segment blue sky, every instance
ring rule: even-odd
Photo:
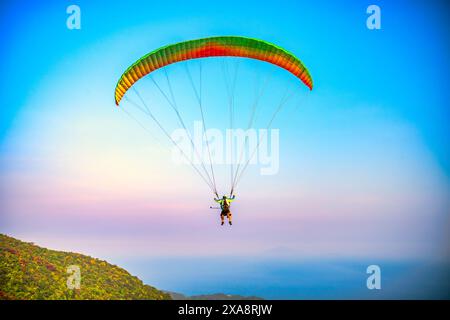
[[[16,1],[1,5],[0,26],[2,45],[0,56],[2,106],[0,113],[0,231],[52,248],[76,251],[116,260],[215,255],[218,247],[224,255],[266,257],[282,255],[320,259],[392,259],[396,261],[448,261],[449,192],[450,158],[448,139],[449,135],[449,12],[444,2],[428,3],[417,1],[279,1],[264,4],[256,1],[229,1],[225,3],[206,1],[176,2],[131,1],[117,3],[102,1],[55,1],[42,4],[31,1]],[[114,87],[122,72],[139,57],[161,46],[174,42],[215,35],[240,35],[263,39],[281,46],[296,54],[310,70],[315,84],[313,92],[301,87],[298,108],[290,106],[278,116],[275,127],[280,129],[280,173],[274,176],[261,177],[252,167],[241,185],[234,205],[236,223],[233,229],[217,230],[218,219],[209,209],[211,196],[189,167],[176,167],[168,161],[169,154],[114,107]],[[265,99],[266,107],[285,86],[296,86],[296,79],[282,70],[249,62],[242,64],[239,93],[242,102],[250,99],[250,84],[245,75],[254,70],[271,74],[271,96]],[[204,70],[210,67],[208,87],[208,120],[214,124],[224,115],[225,97],[217,88],[221,79],[214,79],[215,62],[204,62]],[[366,29],[366,7],[374,3],[381,7],[382,30]],[[76,3],[81,9],[81,31],[66,28],[66,7]],[[180,99],[189,107],[189,97],[178,67],[169,68]],[[173,130],[177,122],[164,112],[160,118]],[[139,84],[146,96],[152,99],[152,91],[145,91],[145,79]],[[165,146],[164,139],[153,126],[151,130]],[[241,103],[239,115],[248,115]],[[188,122],[200,119],[195,113]],[[155,98],[155,106],[165,103]]]
[[[382,9],[382,30],[377,32],[365,29],[365,1],[344,1],[340,3],[322,1],[317,4],[310,4],[297,1],[273,3],[262,7],[252,2],[231,2],[226,5],[213,5],[200,1],[193,1],[190,5],[151,3],[135,1],[119,4],[112,4],[100,1],[76,2],[82,9],[82,28],[79,32],[67,30],[65,23],[65,8],[72,2],[50,2],[44,5],[25,1],[19,1],[9,4],[5,4],[1,21],[3,45],[1,67],[8,79],[8,86],[3,87],[2,95],[7,108],[2,108],[1,129],[4,134],[20,107],[46,75],[60,63],[76,55],[85,48],[127,31],[146,26],[159,26],[155,31],[142,36],[143,49],[137,44],[131,47],[116,42],[115,55],[120,49],[125,51],[110,83],[114,83],[124,68],[142,52],[146,52],[146,43],[156,46],[201,36],[228,34],[237,34],[258,37],[277,43],[299,54],[313,72],[317,90],[326,91],[332,90],[357,101],[364,101],[376,104],[392,104],[396,106],[388,111],[390,117],[404,119],[418,125],[420,135],[436,155],[444,170],[448,173],[449,161],[447,141],[448,131],[445,121],[448,117],[447,110],[436,106],[444,105],[449,99],[448,83],[443,78],[449,68],[446,56],[448,49],[448,39],[445,26],[445,5],[424,5],[417,1],[378,2]],[[72,68],[66,72],[77,73]]]

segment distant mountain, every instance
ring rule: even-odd
[[[200,295],[188,296],[178,293],[166,291],[166,293],[170,294],[171,298],[174,300],[263,300],[265,299],[259,297],[253,296],[247,296],[233,295],[221,293],[211,294]]]
[[[119,267],[89,256],[76,253],[56,251],[42,248],[31,243],[26,243],[8,236],[0,234],[0,299],[93,299],[125,299],[148,300],[171,300],[170,295],[153,287],[144,284],[141,280]],[[68,289],[68,279],[72,274],[66,269],[70,266],[79,266],[81,278],[79,289]]]

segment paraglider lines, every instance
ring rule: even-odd
[[[205,120],[203,107],[202,100],[202,66],[200,61],[199,63],[199,90],[197,91],[191,74],[189,68],[187,64],[184,64],[186,69],[185,69],[187,73],[192,87],[198,102],[200,110],[202,120],[203,130],[206,142],[208,154],[210,165],[211,172],[215,193],[218,196],[215,177],[210,149]]]
[[[288,89],[284,96],[281,100],[278,106],[272,116],[266,128],[266,132],[270,129],[273,122],[277,115],[281,110],[282,108],[294,94],[294,92],[288,93]],[[237,185],[240,181],[252,158],[253,158],[255,154],[258,149],[262,139],[260,138],[258,142],[251,155],[247,161],[245,165],[239,174],[239,175],[234,185],[235,189]]]
[[[144,107],[145,107],[145,110],[135,102],[127,97],[124,98],[134,106],[152,118],[152,119],[167,137],[178,149],[181,153],[188,161],[192,167],[209,187],[213,193],[216,193],[215,189],[207,179],[203,175],[200,171],[186,154],[172,138],[170,134],[167,131],[157,119],[150,110],[150,109],[144,100],[135,87],[132,88]],[[138,122],[141,126],[145,128],[143,125]],[[149,131],[146,129],[147,133]]]
[[[217,193],[215,183],[211,178],[204,164],[203,160],[198,151],[193,140],[189,130],[188,130],[178,109],[173,93],[172,87],[166,70],[164,69],[165,74],[169,89],[171,95],[173,100],[171,101],[167,95],[153,78],[150,74],[149,77],[172,108],[176,114],[180,123],[186,132],[191,144],[193,150],[198,159],[203,170],[207,177],[210,182],[210,185],[214,185],[213,189],[214,193]]]
[[[254,101],[252,105],[252,110],[250,119],[247,128],[248,131],[252,126],[255,120],[256,116],[256,111],[259,104],[259,102],[261,98],[265,92],[268,84],[269,82],[269,77],[267,76],[263,84],[260,89],[256,88],[255,91],[255,97]],[[244,149],[248,142],[248,136],[245,136],[245,139],[243,144],[241,150],[238,163],[232,183],[231,188],[230,195],[232,195],[234,191],[236,185],[236,181],[241,164],[241,162],[243,159]]]

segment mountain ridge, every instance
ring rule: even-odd
[[[263,298],[255,296],[244,296],[232,294],[217,293],[211,294],[205,294],[188,296],[180,293],[175,292],[165,291],[166,293],[170,294],[171,298],[174,300],[264,300]]]
[[[171,300],[170,295],[149,285],[145,284],[137,277],[132,275],[124,269],[99,259],[77,253],[52,250],[40,247],[32,243],[25,242],[0,233],[0,299],[23,299],[54,300],[65,299],[86,300],[90,299],[109,300]],[[81,279],[79,288],[70,289],[68,283],[71,272],[70,267],[80,270]]]

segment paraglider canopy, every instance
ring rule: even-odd
[[[226,56],[232,56],[250,58],[268,62],[283,68],[287,70],[297,77],[307,86],[312,90],[313,82],[308,70],[298,58],[286,50],[268,42],[256,39],[238,36],[220,36],[182,42],[166,46],[153,51],[139,59],[124,72],[117,84],[115,92],[115,103],[118,105],[126,92],[136,81],[148,74],[167,65],[186,60],[200,58]]]

